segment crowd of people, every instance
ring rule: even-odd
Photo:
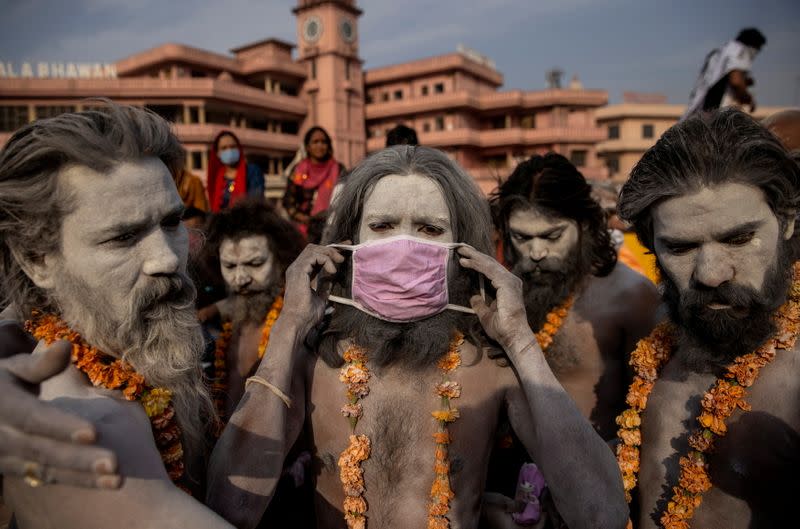
[[[212,142],[206,184],[183,168],[185,152],[167,122],[149,111],[110,103],[103,107],[34,122],[16,131],[0,153],[0,282],[7,304],[0,323],[0,461],[3,500],[13,514],[13,528],[193,527],[370,528],[789,528],[800,463],[800,252],[795,223],[800,202],[799,111],[788,111],[760,123],[738,109],[696,111],[671,128],[638,162],[618,197],[606,198],[561,154],[536,155],[518,164],[487,199],[460,166],[439,150],[419,145],[415,131],[401,124],[387,136],[387,146],[348,170],[335,159],[330,135],[320,127],[310,127],[280,203],[264,200],[264,178],[233,133],[225,130]],[[627,229],[653,257],[654,265],[635,262],[616,228]]]

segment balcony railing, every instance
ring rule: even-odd
[[[81,99],[91,97],[107,97],[113,99],[201,99],[215,99],[227,102],[249,105],[277,114],[295,117],[304,117],[307,112],[306,102],[298,97],[270,93],[248,86],[228,81],[205,78],[167,79],[143,78],[90,79],[0,79],[0,93],[4,98],[35,99],[55,98],[62,100],[70,98]]]
[[[182,143],[210,143],[221,130],[231,130],[236,134],[245,149],[276,150],[288,153],[295,153],[302,141],[298,134],[290,134],[271,132],[255,129],[232,127],[219,124],[176,124],[172,127]]]

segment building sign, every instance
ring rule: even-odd
[[[33,63],[29,62],[17,63],[0,61],[0,78],[113,78],[117,78],[116,66],[112,64],[88,63],[57,63],[41,62]]]

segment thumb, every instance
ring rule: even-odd
[[[70,361],[71,347],[70,343],[62,340],[49,345],[40,342],[32,354],[19,354],[0,362],[0,366],[5,368],[17,377],[31,384],[38,384],[64,370]]]
[[[470,302],[471,308],[475,311],[477,316],[478,316],[479,320],[483,320],[490,315],[491,311],[490,307],[486,303],[481,295],[476,294],[470,298]]]

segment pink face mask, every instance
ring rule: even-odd
[[[392,322],[411,322],[426,318],[450,309],[474,314],[473,309],[449,304],[447,273],[451,251],[463,243],[442,243],[405,236],[399,236],[353,245],[332,244],[331,247],[352,251],[352,279],[351,284],[352,300],[333,295],[328,298],[332,301],[352,306],[377,318]]]

